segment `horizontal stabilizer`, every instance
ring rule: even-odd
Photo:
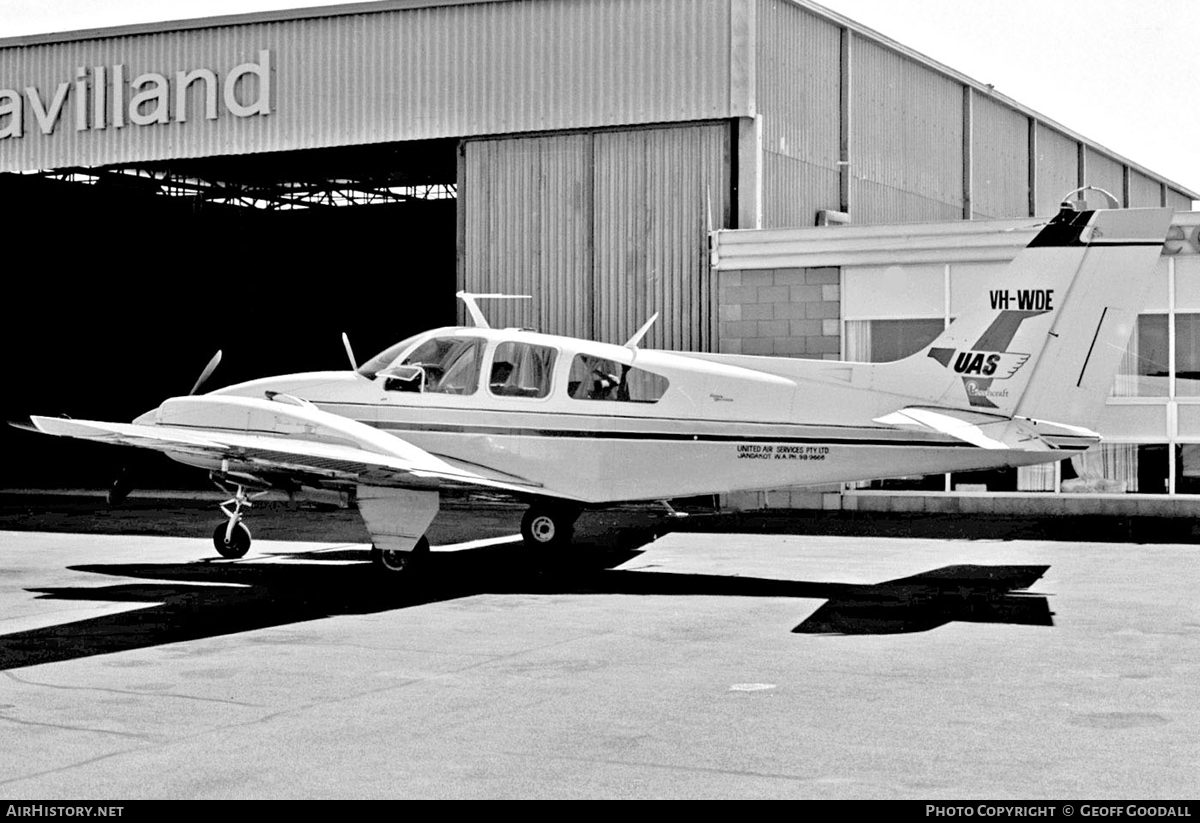
[[[1012,418],[957,409],[926,407],[907,407],[875,419],[875,422],[911,431],[934,432],[952,437],[985,449],[1001,449],[1025,451],[1083,450],[1100,441],[1100,434],[1081,427],[1019,418]]]

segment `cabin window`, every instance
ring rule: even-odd
[[[550,393],[551,378],[557,352],[549,347],[518,342],[505,342],[497,346],[492,363],[489,381],[489,388],[492,394],[505,397],[544,398]]]
[[[669,384],[667,379],[651,372],[592,355],[580,354],[573,360],[569,381],[569,391],[571,398],[579,400],[602,400],[623,402],[656,403],[665,393]]]
[[[477,390],[484,344],[484,340],[480,338],[458,337],[447,337],[428,340],[411,353],[402,363],[384,371],[386,389],[400,391],[422,391],[426,393],[469,395]]]

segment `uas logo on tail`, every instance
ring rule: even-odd
[[[965,350],[931,347],[927,355],[962,376],[965,395],[972,406],[988,408],[999,408],[988,398],[995,397],[1008,397],[1008,389],[992,389],[993,381],[1010,379],[1030,358],[1030,354],[1006,351],[1021,324],[1028,318],[1047,313],[1046,310],[1005,310],[1000,313],[971,349]]]

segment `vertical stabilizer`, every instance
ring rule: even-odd
[[[1062,310],[1052,322],[1042,355],[1034,365],[1027,388],[1015,412],[1020,416],[1038,420],[1050,420],[1093,428],[1098,420],[1146,296],[1173,213],[1169,208],[1096,211],[1087,223],[1044,229],[1030,245],[1029,250],[1082,247],[1085,251]]]
[[[1092,428],[1098,420],[1158,260],[1173,211],[1169,209],[1142,209],[1075,211],[1064,209],[979,293],[978,304],[966,311],[925,350],[894,365],[904,367],[889,371],[892,379],[907,374],[909,393],[919,392],[935,405],[1009,417],[1024,417]]]

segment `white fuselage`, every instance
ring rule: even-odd
[[[823,484],[863,479],[1036,463],[1070,456],[1007,450],[987,450],[936,432],[907,431],[871,422],[915,395],[870,364],[685,354],[627,348],[517,330],[458,328],[431,331],[395,352],[394,364],[429,340],[473,340],[479,346],[474,376],[447,391],[401,390],[385,366],[373,374],[322,372],[266,378],[221,389],[213,394],[263,397],[266,392],[279,392],[309,401],[322,410],[353,419],[496,480],[519,479],[544,489],[544,494],[592,504]],[[613,373],[623,369],[658,388],[642,397],[587,398],[580,363],[602,363]],[[526,344],[542,354],[541,386],[502,387],[499,360]]]

